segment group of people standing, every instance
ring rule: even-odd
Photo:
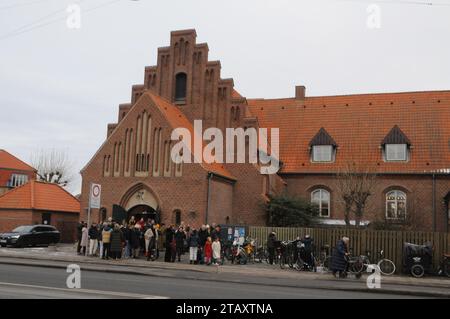
[[[182,223],[180,226],[171,225],[165,229],[164,224],[158,224],[152,219],[145,220],[141,218],[138,222],[132,216],[128,223],[117,223],[110,219],[102,223],[92,223],[90,227],[83,221],[79,223],[77,230],[78,243],[76,252],[80,255],[97,256],[103,259],[139,258],[146,257],[148,261],[158,259],[160,249],[165,247],[165,262],[181,262],[181,257],[188,252],[190,264],[217,264],[221,261],[222,244],[221,227],[214,225],[202,225],[198,230]],[[161,246],[159,238],[164,239]]]
[[[220,226],[212,225],[202,225],[198,230],[187,225],[182,224],[178,227],[172,225],[165,230],[165,245],[166,249],[165,254],[165,261],[170,262],[181,261],[181,256],[189,251],[189,258],[190,264],[204,264],[208,265],[220,263],[221,259],[222,243],[221,245],[222,238]]]
[[[81,255],[97,256],[103,259],[139,258],[141,256],[145,256],[149,260],[155,260],[159,255],[159,250],[158,239],[160,235],[160,225],[155,223],[155,221],[150,219],[146,221],[143,218],[136,222],[132,216],[128,223],[121,224],[113,221],[110,219],[100,224],[92,223],[90,227],[83,221],[77,226],[78,238],[77,253]]]

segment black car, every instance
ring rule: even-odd
[[[57,244],[60,240],[60,233],[55,227],[47,225],[34,225],[32,226],[20,226],[14,229],[12,232],[0,234],[0,243],[1,247],[10,246],[18,247],[41,246],[47,246],[51,244]]]

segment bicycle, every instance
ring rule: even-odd
[[[381,250],[377,255],[379,260],[375,263],[380,271],[382,275],[389,276],[393,275],[394,274],[396,269],[395,265],[393,261],[384,257],[384,250]],[[363,265],[363,267],[362,271],[367,270],[367,266],[374,264],[370,260],[371,255],[370,251],[366,251],[366,255],[361,255],[360,257],[362,261]]]
[[[323,271],[327,272],[330,271],[331,261],[331,256],[329,252],[330,251],[330,247],[329,245],[325,245],[321,247],[320,251],[319,256],[316,261],[317,262],[316,267],[322,267]]]
[[[439,268],[437,272],[437,275],[442,276],[446,276],[450,278],[450,254],[446,253],[448,254],[443,254],[443,257]]]

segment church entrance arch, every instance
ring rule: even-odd
[[[121,205],[127,213],[127,222],[133,217],[137,221],[144,217],[144,220],[154,219],[158,223],[160,222],[159,205],[159,201],[157,197],[153,191],[146,185],[142,183],[133,186],[126,192],[121,201]]]

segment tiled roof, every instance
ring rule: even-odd
[[[11,154],[4,150],[0,149],[0,168],[11,169],[23,171],[29,171],[33,172],[36,171],[34,168],[19,159]]]
[[[306,173],[323,172],[335,172],[352,161],[375,166],[379,172],[402,173],[419,173],[444,170],[450,168],[450,91],[435,91],[433,92],[419,92],[318,97],[307,97],[303,100],[294,98],[282,99],[248,99],[250,113],[258,118],[260,127],[278,127],[280,131],[280,157],[284,164],[281,172],[288,173],[302,172]],[[409,162],[383,162],[381,142],[396,124],[413,145]],[[309,143],[322,126],[330,134],[339,146],[337,150],[336,159],[334,163],[314,163],[310,162]]]
[[[35,181],[31,181],[0,196],[0,209],[31,209],[51,211],[63,212],[80,213],[80,202],[61,187],[55,184]]]
[[[173,128],[184,128],[188,129],[191,134],[191,138],[194,139],[194,130],[193,125],[179,109],[174,105],[168,101],[159,96],[148,91],[144,94],[147,94],[154,101],[156,105],[169,123]],[[235,180],[235,177],[232,176],[228,170],[224,168],[223,164],[217,163],[205,163],[205,161],[201,160],[201,166],[206,170],[224,177],[229,178]],[[191,154],[194,154],[193,150],[191,150]]]

